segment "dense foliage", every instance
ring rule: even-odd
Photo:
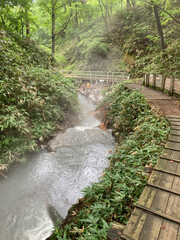
[[[156,161],[163,149],[163,139],[165,139],[169,130],[167,121],[153,113],[143,96],[139,92],[126,90],[123,85],[118,85],[112,93],[106,97],[102,105],[108,113],[105,119],[110,121],[115,128],[114,133],[119,143],[114,153],[110,159],[110,165],[106,170],[98,183],[94,183],[91,187],[87,187],[84,191],[84,197],[81,201],[82,209],[76,212],[76,207],[72,207],[73,222],[65,225],[60,229],[57,226],[51,239],[75,239],[98,240],[107,239],[107,232],[110,226],[110,222],[114,220],[122,223],[126,223],[148,179],[148,173],[145,171],[155,165]]]
[[[180,76],[180,40],[179,42],[180,37],[179,33],[180,27],[180,21],[177,22],[171,18],[163,11],[164,7],[169,13],[173,13],[177,20],[180,19],[180,16],[176,8],[180,7],[179,3],[176,1],[173,3],[165,5],[166,4],[159,3],[159,16],[161,21],[161,25],[163,33],[164,49],[162,49],[160,42],[160,37],[158,32],[157,25],[154,15],[153,10],[153,6],[147,3],[146,4],[138,5],[128,11],[119,11],[114,18],[113,23],[112,32],[109,32],[106,36],[106,41],[112,44],[121,48],[123,53],[123,58],[129,68],[131,74],[135,76],[137,75],[141,76],[145,73],[151,73],[164,74],[174,76]]]
[[[58,123],[62,122],[65,116],[66,111],[75,111],[77,104],[77,94],[74,85],[69,79],[65,79],[54,67],[55,64],[51,56],[41,50],[31,41],[27,39],[22,39],[14,35],[8,35],[5,31],[0,31],[0,108],[0,129],[1,133],[0,138],[0,164],[5,163],[11,163],[15,161],[24,161],[24,152],[35,150],[38,143],[42,143],[46,139],[51,136],[58,127]]]
[[[6,29],[6,31],[12,31],[23,35],[27,35],[32,38],[45,49],[55,55],[63,68],[71,69],[76,68],[87,70],[100,70],[117,71],[126,68],[130,71],[132,76],[141,76],[145,73],[153,73],[171,75],[179,77],[180,61],[180,44],[179,40],[180,20],[180,16],[179,12],[180,4],[179,0],[153,0],[149,1],[141,0],[71,0],[67,1],[63,0],[39,0],[35,1],[27,0],[3,0],[0,4],[0,27]]]

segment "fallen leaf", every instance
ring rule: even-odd
[[[137,151],[135,151],[130,154],[133,155],[137,154]]]
[[[161,229],[165,229],[167,228],[163,225],[161,225]]]

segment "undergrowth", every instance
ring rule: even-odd
[[[52,57],[36,47],[34,43],[27,39],[22,39],[17,36],[0,31],[0,108],[0,164],[9,164],[15,162],[25,162],[25,152],[33,151],[37,148],[37,144],[42,142],[46,139],[53,135],[55,130],[58,129],[59,125],[63,120],[67,111],[76,111],[77,104],[77,93],[71,80],[65,78],[54,68],[55,63],[52,59]]]
[[[76,206],[69,211],[73,217],[73,221],[69,224],[65,224],[60,228],[57,226],[51,239],[75,239],[98,240],[107,239],[107,232],[114,220],[126,225],[134,206],[147,182],[149,174],[145,171],[148,167],[152,168],[155,164],[164,146],[163,141],[167,136],[169,129],[167,121],[151,111],[150,107],[142,94],[136,91],[131,92],[125,89],[123,85],[119,85],[101,102],[101,108],[108,112],[105,120],[108,120],[114,128],[114,134],[116,137],[118,145],[114,153],[110,158],[110,165],[105,171],[99,182],[92,185],[84,189],[84,195],[82,207],[80,211],[76,211]]]

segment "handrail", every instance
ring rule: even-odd
[[[110,83],[119,82],[117,81],[128,79],[129,77],[129,76],[127,72],[128,71],[122,70],[118,72],[99,71],[83,71],[73,70],[75,71],[69,70],[60,70],[60,71],[65,77],[69,77],[79,79],[83,81],[88,81],[92,82],[96,81],[97,84],[97,81],[102,81]]]
[[[144,75],[143,83],[148,87],[151,86],[156,89],[157,88],[159,88],[163,91],[169,91],[170,95],[174,95],[174,93],[180,95],[180,78],[177,77],[164,75],[154,74],[152,74],[148,73]]]

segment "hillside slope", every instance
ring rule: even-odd
[[[1,132],[0,137],[0,170],[7,166],[3,163],[21,162],[25,161],[24,154],[29,151],[34,151],[37,147],[38,143],[42,143],[45,139],[49,138],[59,126],[59,122],[63,122],[67,111],[75,112],[77,107],[77,93],[73,83],[69,79],[65,79],[59,72],[51,56],[41,50],[31,41],[27,39],[22,39],[17,36],[5,32],[1,30],[0,33],[0,128]]]

